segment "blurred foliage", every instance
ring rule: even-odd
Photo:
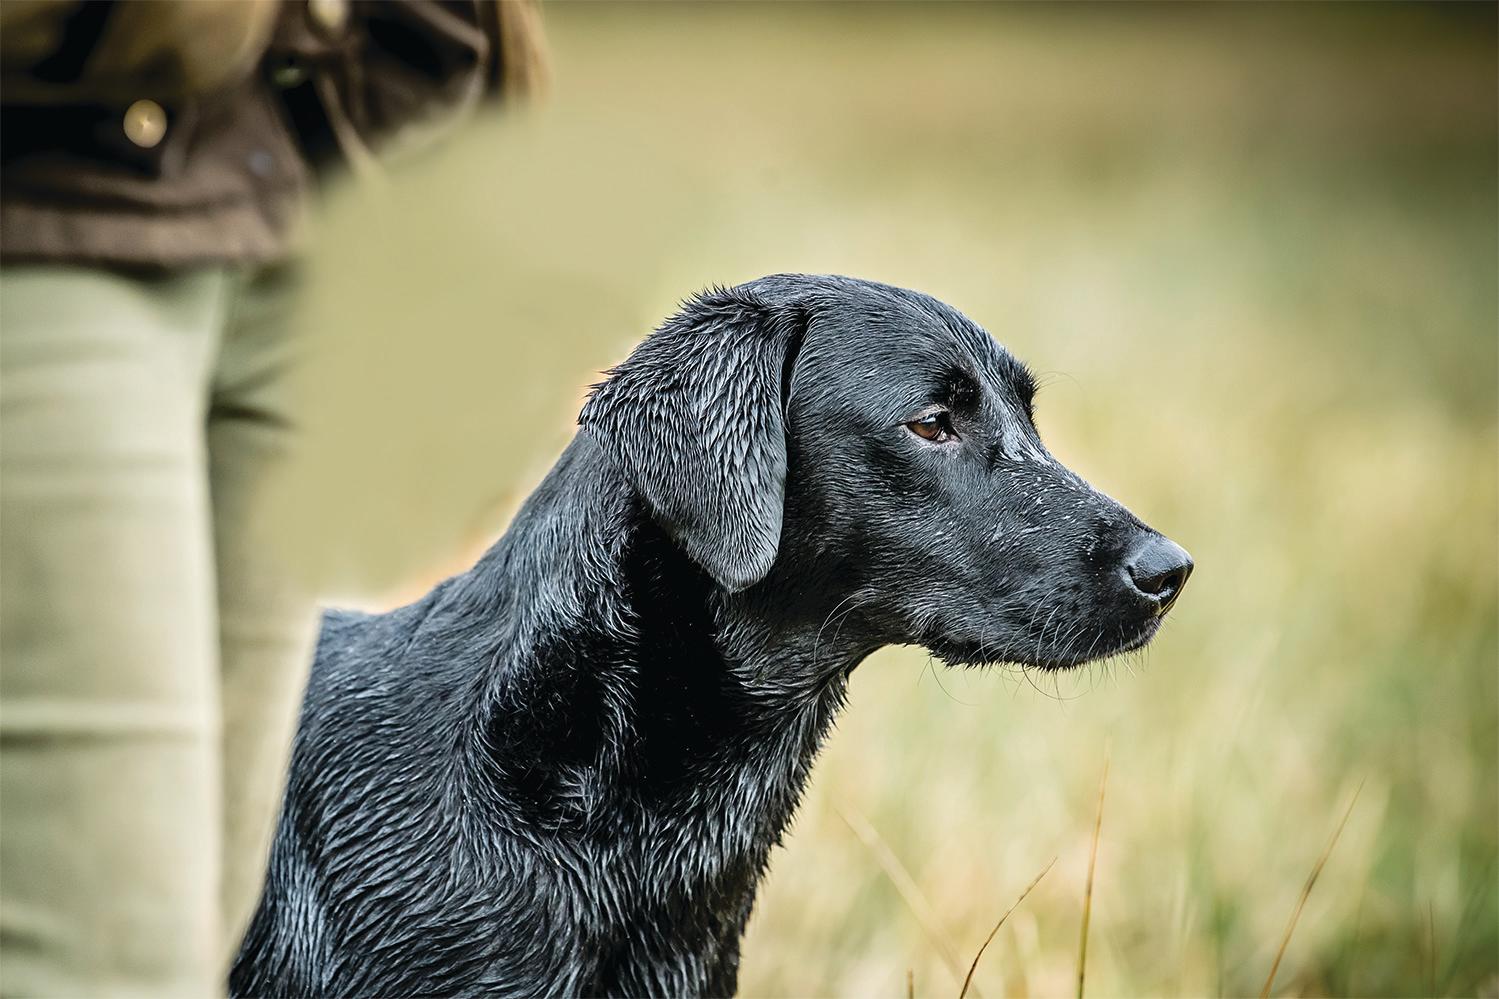
[[[480,123],[394,174],[387,189],[331,192],[309,268],[306,449],[273,498],[302,564],[329,592],[389,605],[471,561],[563,445],[585,387],[693,289],[779,271],[836,271],[919,288],[958,306],[1045,375],[1038,420],[1056,455],[1192,550],[1199,567],[1169,626],[1146,656],[1065,676],[933,670],[918,650],[889,650],[864,664],[786,848],[777,854],[745,947],[745,995],[901,995],[910,968],[919,994],[956,994],[959,984],[886,874],[838,813],[867,819],[906,866],[965,963],[1003,910],[1053,855],[1061,859],[991,944],[974,982],[986,996],[1070,993],[1097,782],[1109,745],[1113,760],[1093,904],[1088,980],[1093,995],[1257,995],[1304,881],[1359,781],[1364,791],[1299,923],[1278,977],[1277,992],[1406,996],[1499,990],[1499,683],[1496,260],[1495,9],[1375,5],[1182,7],[554,5],[548,9],[558,88],[544,109]]]

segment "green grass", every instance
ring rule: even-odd
[[[957,305],[1045,375],[1038,422],[1058,456],[1192,550],[1199,568],[1149,654],[1063,676],[933,670],[921,651],[893,648],[864,663],[786,847],[776,854],[746,942],[741,991],[748,995],[903,995],[957,995],[961,983],[877,858],[838,814],[861,815],[908,872],[962,971],[1006,906],[1053,856],[1060,859],[990,943],[972,983],[985,997],[1073,993],[1099,774],[1111,744],[1111,771],[1091,900],[1088,995],[1258,995],[1306,882],[1356,785],[1364,789],[1300,916],[1276,976],[1276,993],[1410,996],[1499,990],[1499,693],[1496,258],[1494,14],[1373,6],[1176,8],[550,6],[557,92],[541,112],[471,131],[444,154],[412,163],[412,182],[381,209],[348,194],[336,199],[314,269],[308,449],[289,490],[301,557],[334,590],[411,592],[472,557],[564,443],[583,387],[694,288],[783,270],[838,271],[921,288]]]

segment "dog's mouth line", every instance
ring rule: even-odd
[[[1104,635],[1100,634],[1093,647],[1084,646],[1066,655],[1054,657],[1033,657],[1005,656],[980,644],[954,648],[946,642],[924,643],[926,647],[954,666],[986,667],[995,666],[1052,671],[1072,670],[1091,663],[1130,653],[1147,645],[1159,631],[1163,618],[1158,616],[1147,620],[1133,633],[1106,643],[1102,641]],[[942,651],[946,647],[950,652]]]
[[[1124,638],[1116,644],[1091,651],[1085,651],[1081,655],[1057,660],[1044,667],[1051,669],[1074,669],[1090,663],[1130,653],[1147,645],[1155,636],[1159,630],[1162,618],[1156,616],[1148,619],[1134,634]]]

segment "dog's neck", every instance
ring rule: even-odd
[[[838,594],[809,591],[793,602],[768,598],[764,587],[729,595],[692,564],[641,509],[638,500],[585,432],[576,439],[517,516],[506,536],[468,576],[458,599],[478,601],[504,629],[490,638],[493,654],[473,720],[475,769],[494,790],[519,801],[549,837],[591,835],[607,825],[611,836],[633,837],[663,853],[661,876],[682,872],[688,891],[752,892],[768,853],[791,818],[817,749],[842,702],[848,673],[875,645],[852,630],[829,627]],[[728,879],[731,884],[689,884],[696,880]]]

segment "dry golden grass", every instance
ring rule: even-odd
[[[1318,859],[1307,879],[1296,904],[1260,995],[1261,999],[1268,999],[1272,991],[1277,972],[1288,948],[1297,922],[1317,880],[1345,827],[1362,788],[1362,783],[1355,791],[1343,816],[1324,850]]]
[[[1053,858],[1021,893],[1017,899],[1001,916],[976,952],[959,993],[958,999],[964,999],[971,987],[974,974],[985,951],[1007,919],[1051,869],[1055,864],[1057,858]]]
[[[1085,992],[1085,981],[1088,935],[1092,909],[1093,889],[1099,839],[1101,833],[1108,772],[1108,762],[1106,756],[1103,775],[1100,781],[1097,808],[1082,907],[1080,938],[1077,969],[1077,999],[1083,999]]]

